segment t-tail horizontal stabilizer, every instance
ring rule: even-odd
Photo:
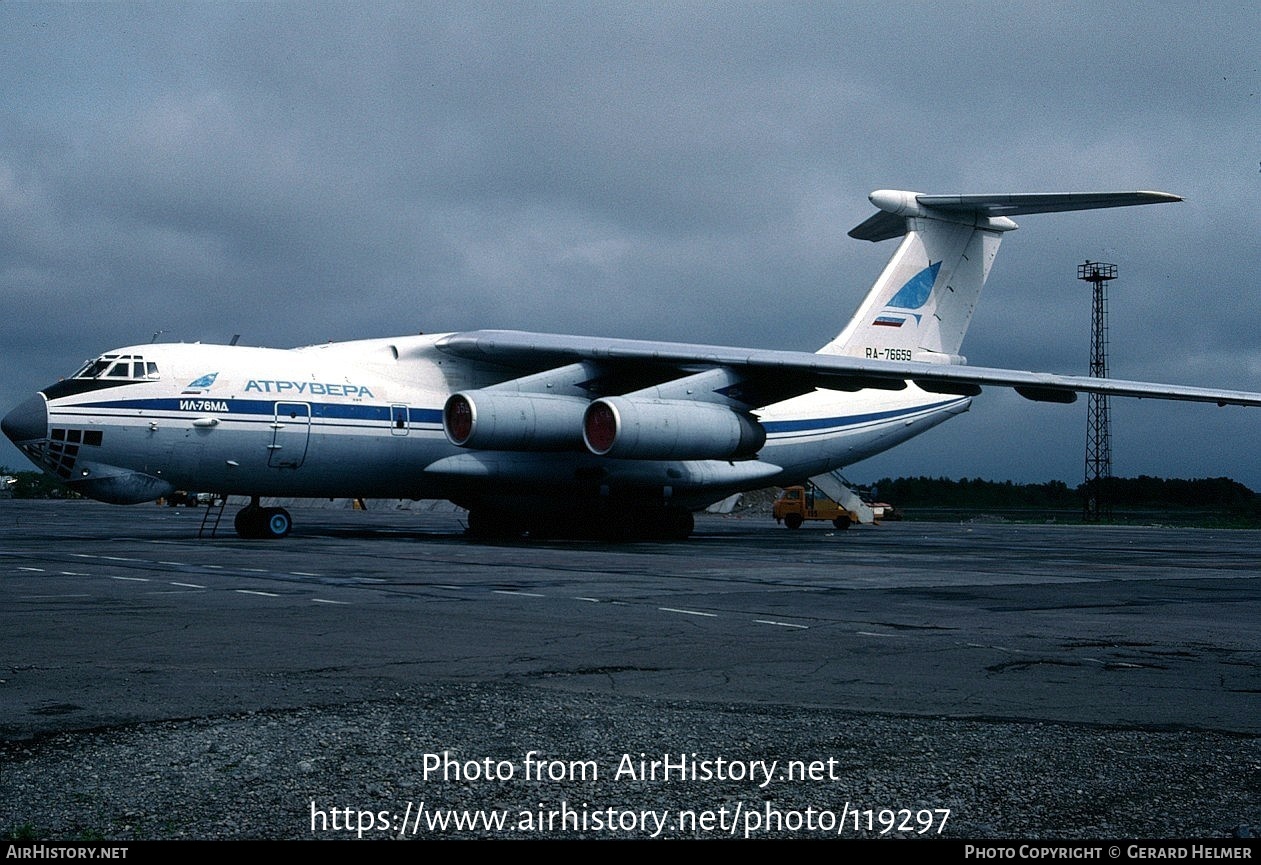
[[[902,236],[902,241],[846,328],[820,352],[873,359],[958,364],[966,362],[959,351],[1003,234],[1018,227],[1009,216],[1129,206],[1180,201],[1179,196],[1151,191],[980,195],[931,195],[899,190],[877,190],[868,197],[880,211],[849,232],[850,237],[874,242]]]
[[[881,210],[847,233],[852,238],[876,242],[901,236],[908,231],[906,219],[910,217],[938,218],[955,221],[962,217],[964,221],[981,227],[980,219],[1031,214],[1108,208],[1183,201],[1180,196],[1154,191],[1066,193],[1023,193],[1011,194],[933,195],[897,190],[877,190],[869,195],[869,201]],[[1018,226],[1007,220],[1003,227],[998,230],[1011,230]]]

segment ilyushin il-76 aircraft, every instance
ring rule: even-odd
[[[1160,191],[945,196],[883,189],[869,195],[877,212],[848,233],[865,241],[902,240],[844,330],[815,353],[492,330],[371,339],[288,349],[202,344],[150,344],[114,349],[23,401],[2,419],[3,432],[34,462],[85,496],[120,505],[152,501],[180,488],[250,497],[234,519],[240,537],[279,539],[291,531],[290,513],[261,503],[263,497],[446,499],[467,510],[469,532],[485,535],[596,533],[619,537],[684,538],[694,529],[693,512],[744,490],[803,483],[880,453],[968,410],[983,386],[1010,387],[1031,400],[1069,403],[1084,393],[1258,406],[1258,393],[968,366],[959,351],[975,305],[1012,216],[1179,201]]]

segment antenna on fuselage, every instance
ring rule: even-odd
[[[151,344],[155,343],[158,336],[165,332],[164,330],[158,330],[153,333],[151,340]]]
[[[238,333],[233,336],[229,343],[229,346],[235,346],[240,338],[241,335]]]

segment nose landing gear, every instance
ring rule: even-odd
[[[240,510],[234,518],[234,527],[239,537],[249,539],[279,539],[288,535],[292,526],[291,515],[283,508],[264,508],[260,506],[258,497],[254,497],[250,504]]]

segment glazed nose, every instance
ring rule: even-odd
[[[0,429],[10,440],[19,445],[28,442],[46,440],[48,433],[48,415],[46,399],[42,393],[36,393],[17,406],[0,420]]]

